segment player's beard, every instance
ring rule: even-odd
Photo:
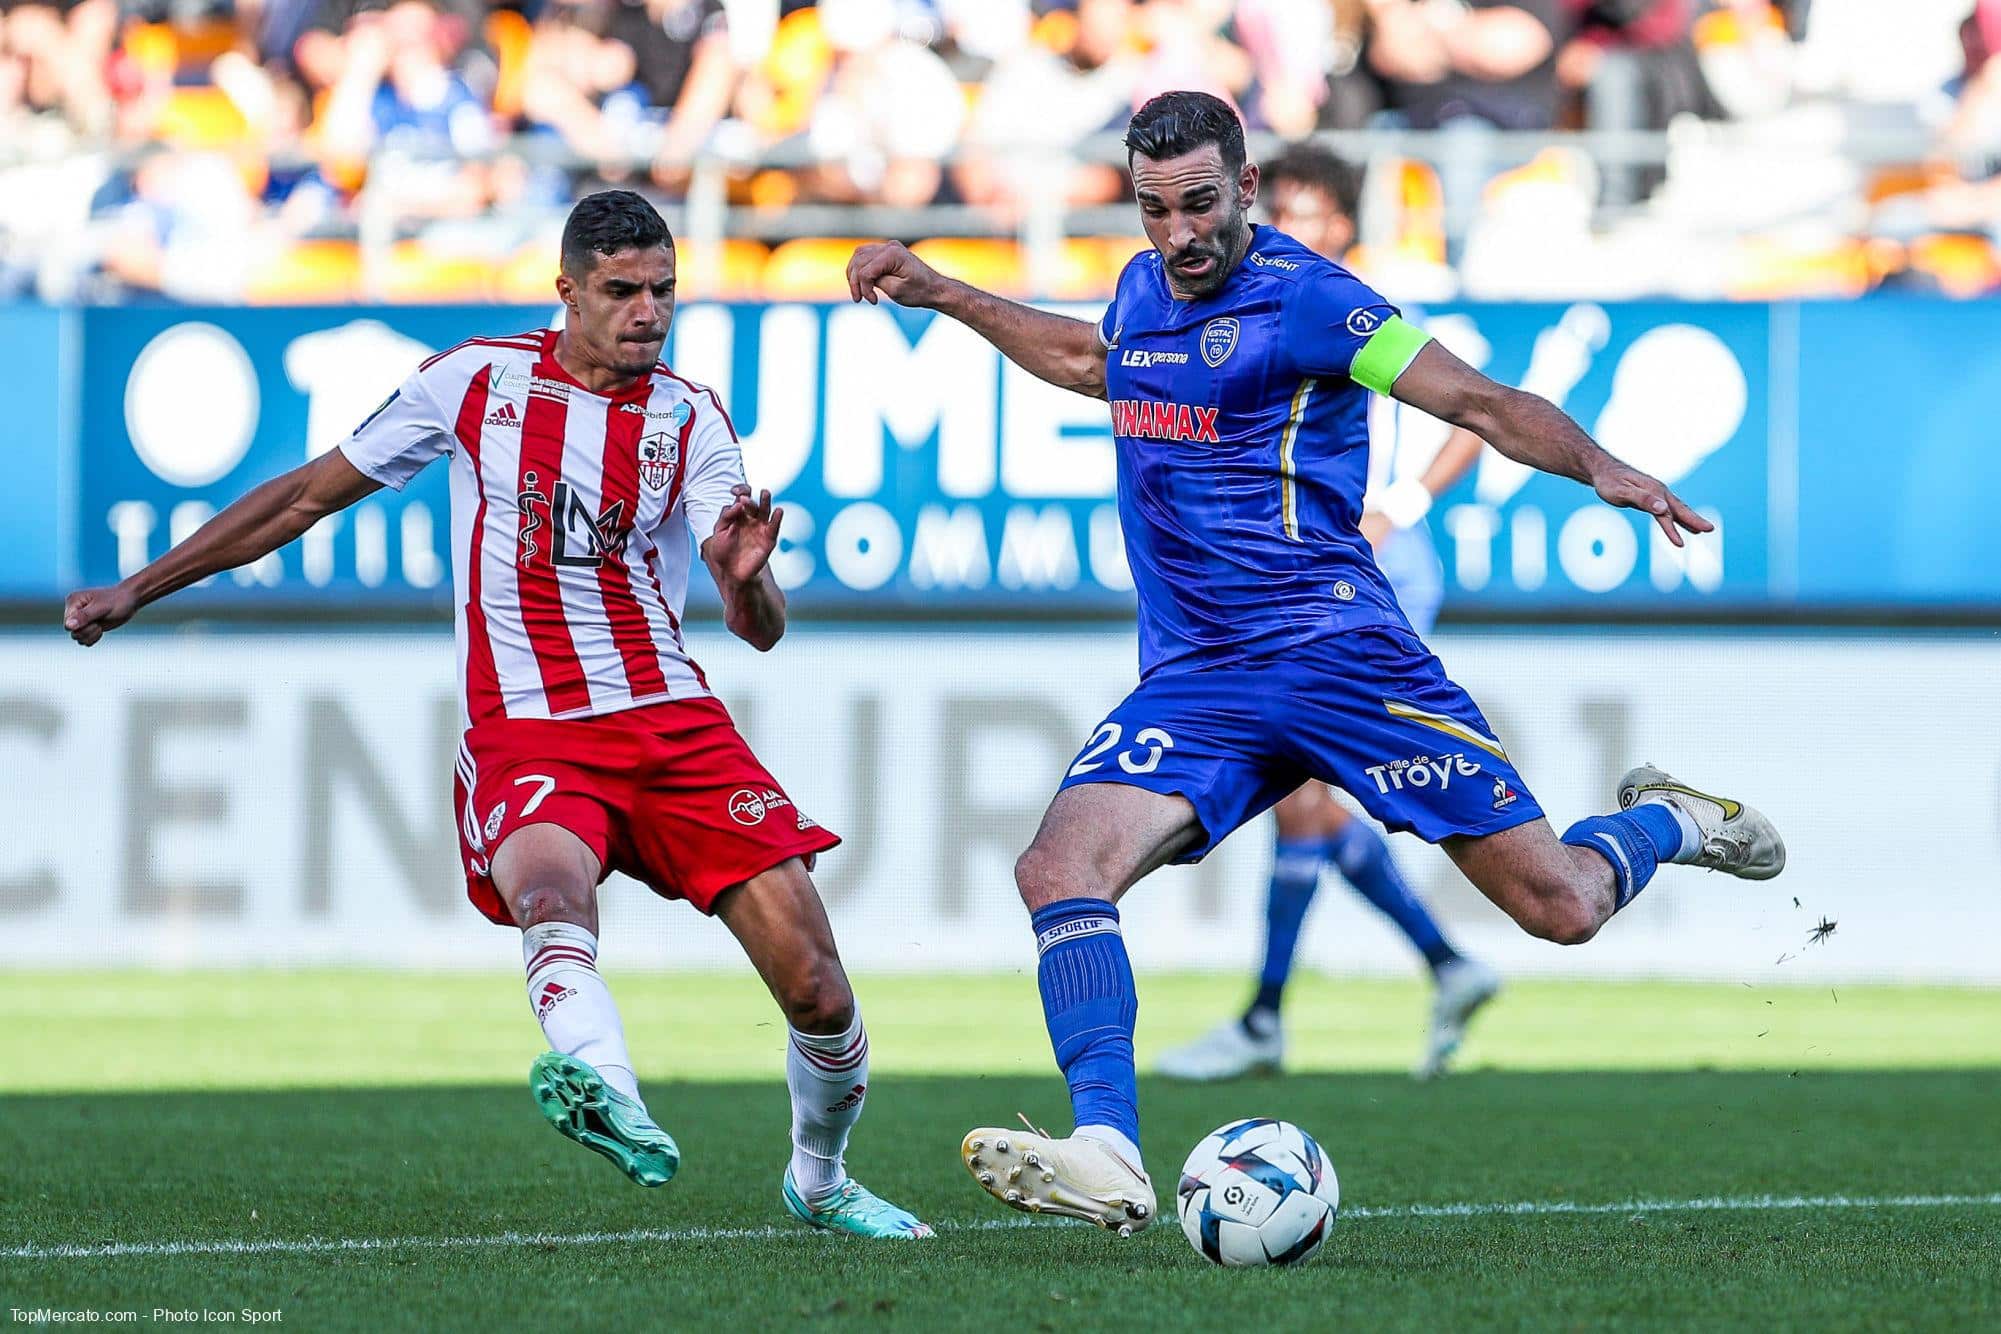
[[[1245,210],[1237,209],[1229,222],[1221,225],[1208,241],[1191,244],[1175,257],[1176,261],[1207,258],[1214,261],[1208,272],[1200,277],[1189,277],[1170,264],[1173,286],[1187,299],[1200,299],[1214,294],[1223,286],[1248,249],[1250,228]]]

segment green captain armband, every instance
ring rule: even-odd
[[[1351,380],[1379,394],[1389,394],[1394,383],[1424,346],[1431,341],[1431,336],[1399,316],[1392,315],[1374,333],[1355,356],[1349,374]]]

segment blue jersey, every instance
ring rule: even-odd
[[[1147,250],[1127,264],[1100,327],[1117,454],[1120,517],[1138,601],[1141,677],[1166,666],[1197,667],[1269,655],[1357,627],[1409,628],[1358,527],[1369,459],[1368,386],[1385,391],[1423,343],[1381,297],[1346,270],[1269,227],[1256,226],[1246,255],[1217,293],[1191,303],[1170,293],[1158,251]]]

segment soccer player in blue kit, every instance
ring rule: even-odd
[[[1072,1135],[983,1127],[965,1136],[961,1157],[982,1188],[1023,1212],[1077,1217],[1129,1236],[1156,1217],[1156,1195],[1141,1158],[1133,1043],[1137,998],[1116,901],[1156,866],[1194,860],[1309,777],[1340,785],[1382,825],[1439,843],[1472,883],[1533,936],[1581,944],[1645,887],[1660,862],[1690,863],[1756,880],[1780,873],[1785,849],[1773,824],[1740,801],[1697,791],[1646,765],[1624,775],[1615,813],[1585,818],[1558,837],[1478,709],[1411,630],[1358,528],[1368,450],[1367,395],[1381,392],[1476,434],[1508,458],[1591,485],[1604,502],[1649,514],[1672,540],[1711,527],[1658,481],[1612,458],[1548,400],[1488,380],[1415,329],[1348,271],[1247,217],[1260,181],[1232,109],[1205,93],[1169,92],[1150,100],[1132,117],[1125,140],[1149,250],[1129,262],[1098,325],[1035,310],[940,276],[894,242],[859,247],[847,269],[853,298],[931,308],[965,323],[1035,376],[1111,403],[1122,527],[1137,592],[1141,684],[1089,735],[1014,872],[1036,936],[1040,989],[1054,1054],[1072,1094]]]
[[[1385,837],[1349,812],[1324,783],[1309,780],[1273,806],[1275,836],[1264,910],[1265,940],[1253,999],[1239,1015],[1158,1056],[1157,1073],[1181,1080],[1210,1082],[1283,1067],[1285,1040],[1281,1011],[1303,926],[1325,870],[1330,867],[1399,931],[1424,961],[1434,987],[1426,1045],[1413,1076],[1426,1080],[1444,1073],[1474,1014],[1499,992],[1502,979],[1486,962],[1456,949],[1402,870]],[[1370,455],[1359,526],[1410,627],[1421,637],[1430,633],[1444,595],[1444,572],[1423,518],[1435,499],[1472,470],[1485,444],[1464,428],[1448,427],[1391,398],[1375,398],[1369,414]],[[1323,147],[1305,141],[1262,163],[1260,189],[1273,228],[1337,263],[1354,241],[1362,173]]]

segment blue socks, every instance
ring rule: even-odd
[[[1276,844],[1266,910],[1267,931],[1264,961],[1252,1010],[1277,1013],[1291,969],[1299,936],[1305,917],[1316,892],[1325,849],[1318,840],[1280,841]]]
[[[1330,840],[1280,840],[1276,845],[1267,905],[1266,949],[1257,992],[1244,1018],[1246,1027],[1261,1037],[1275,1021],[1292,967],[1301,927],[1316,891],[1322,862],[1329,860],[1369,903],[1383,913],[1405,934],[1433,970],[1459,957],[1443,937],[1442,931],[1404,877],[1383,837],[1361,821],[1352,821]]]
[[[1336,866],[1366,900],[1388,917],[1406,936],[1434,970],[1458,957],[1443,937],[1440,928],[1400,871],[1383,836],[1358,820],[1352,821],[1328,844],[1329,853]]]
[[[1139,1138],[1133,1038],[1137,1011],[1136,990],[1115,904],[1103,900],[1078,898],[1058,901],[1033,912],[1031,921],[1037,937],[1039,985],[1055,1058],[1070,1088],[1075,1126],[1109,1128],[1135,1146]]]
[[[1586,818],[1571,826],[1562,836],[1562,843],[1591,849],[1611,865],[1615,879],[1616,908],[1622,909],[1645,887],[1662,861],[1673,861],[1684,855],[1685,831],[1675,812],[1663,802],[1644,802],[1629,810]]]

